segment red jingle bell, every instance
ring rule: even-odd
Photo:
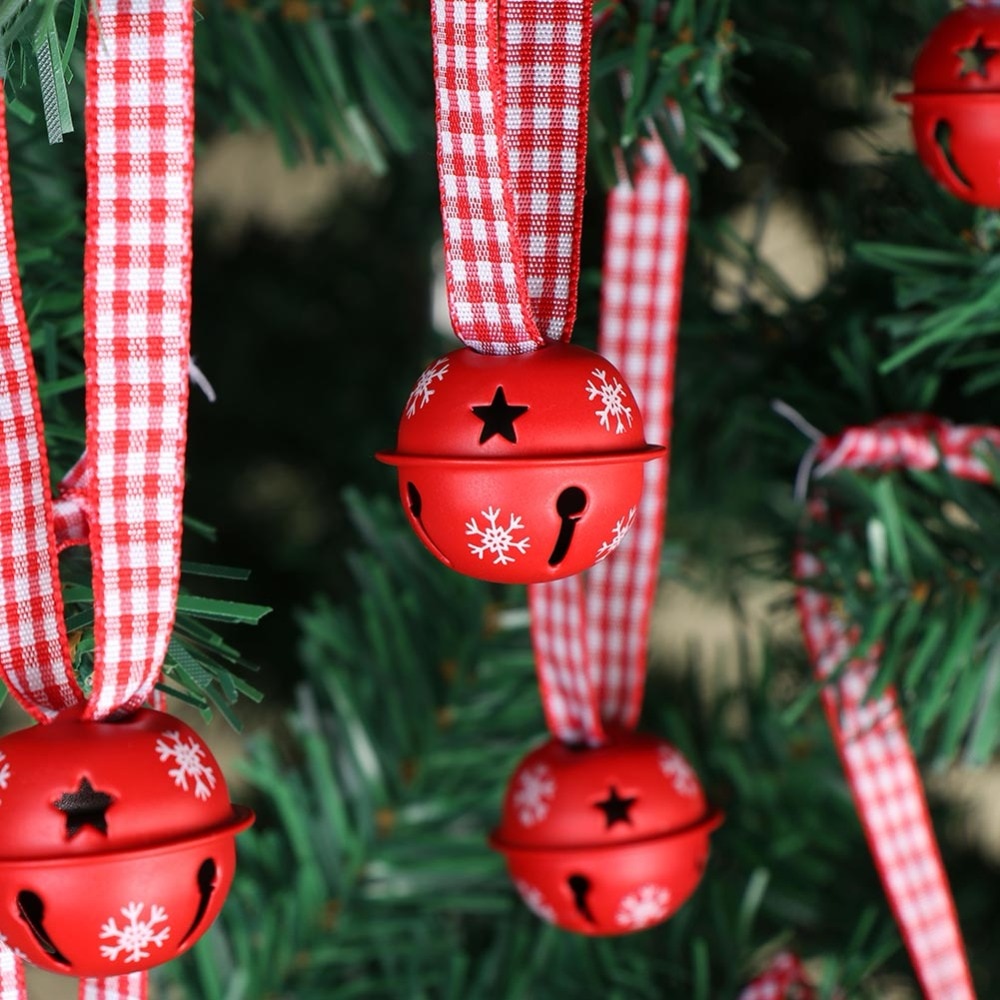
[[[1000,8],[989,5],[979,7],[965,6],[947,15],[932,32],[915,61],[913,93],[897,95],[897,99],[912,106],[912,127],[917,153],[933,178],[954,196],[980,206],[1000,209]]]
[[[161,964],[188,950],[214,920],[224,903],[235,869],[235,835],[253,822],[251,810],[232,805],[217,762],[194,731],[173,716],[142,709],[122,721],[84,721],[79,711],[64,713],[54,721],[20,730],[0,740],[0,928],[8,945],[28,961],[47,970],[80,977],[116,976]]]
[[[600,355],[574,345],[555,344],[516,356],[485,355],[465,347],[438,359],[422,374],[410,396],[400,423],[396,451],[378,453],[379,460],[397,466],[400,496],[411,525],[425,546],[441,561],[463,574],[503,584],[545,582],[582,572],[615,549],[631,524],[642,492],[644,463],[665,454],[665,448],[645,443],[640,409],[620,373]]]
[[[666,742],[650,735],[622,732],[599,748],[574,748],[553,739],[531,752],[520,764],[507,788],[500,827],[491,836],[491,846],[505,856],[509,871],[523,900],[538,916],[569,931],[591,935],[617,935],[642,929],[666,920],[688,899],[698,884],[707,862],[710,834],[722,821],[721,814],[709,807],[697,777],[681,753]]]

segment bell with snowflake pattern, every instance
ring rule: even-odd
[[[916,60],[913,77],[914,91],[896,98],[912,106],[912,127],[917,153],[933,178],[957,198],[985,207],[1000,208],[1000,7],[995,4],[967,5],[948,14],[931,33]]]
[[[709,852],[709,834],[721,824],[721,814],[709,807],[697,776],[678,750],[655,736],[621,731],[600,747],[573,747],[552,739],[531,752],[519,765],[507,789],[500,825],[491,838],[491,846],[505,856],[509,871],[523,900],[538,916],[565,929],[588,935],[617,935],[639,930],[666,920],[691,896],[705,869]]]
[[[250,809],[232,805],[217,763],[195,732],[177,718],[144,708],[119,721],[88,721],[74,708],[47,724],[21,729],[0,740],[0,928],[8,944],[31,963],[58,974],[103,977],[139,971],[167,961],[188,950],[215,919],[229,890],[235,867],[235,835],[254,821]]]
[[[640,409],[620,373],[603,357],[576,345],[553,344],[529,353],[512,356],[486,355],[464,347],[436,360],[421,376],[410,395],[400,423],[396,451],[378,453],[379,460],[397,467],[400,496],[409,521],[421,541],[438,559],[461,573],[488,581],[507,583],[545,582],[582,572],[613,551],[629,528],[641,494],[644,463],[664,455],[665,448],[645,443]]]

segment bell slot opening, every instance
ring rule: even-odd
[[[567,880],[567,884],[572,894],[575,908],[582,917],[591,924],[597,923],[589,908],[588,896],[592,888],[592,884],[589,878],[581,874],[571,874]]]
[[[561,491],[556,501],[556,512],[561,522],[556,542],[548,561],[549,567],[558,567],[566,558],[569,552],[577,524],[582,517],[587,507],[588,499],[584,490],[578,486],[571,486]]]
[[[422,523],[422,498],[415,484],[411,482],[406,482],[406,504],[412,518],[412,525],[421,542],[442,562],[450,568],[451,562],[431,539]]]
[[[962,172],[954,156],[952,148],[952,127],[948,119],[938,119],[934,126],[933,136],[935,145],[946,168],[961,187],[971,190],[972,185]]]
[[[180,948],[195,934],[204,918],[218,883],[218,869],[214,860],[208,857],[200,866],[197,875],[197,885],[199,893],[199,905],[193,920],[180,942]]]
[[[29,890],[21,890],[17,896],[17,905],[20,917],[27,925],[33,936],[38,944],[54,962],[70,968],[71,963],[59,950],[48,934],[44,927],[44,904],[41,898],[35,893]]]

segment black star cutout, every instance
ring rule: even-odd
[[[601,809],[605,813],[606,821],[606,829],[610,829],[619,822],[624,822],[631,825],[630,811],[637,800],[636,796],[627,798],[619,796],[617,791],[612,785],[608,798],[595,804],[595,808]]]
[[[95,790],[87,778],[82,778],[76,791],[62,794],[53,804],[55,808],[66,814],[66,835],[71,839],[85,826],[90,826],[103,834],[107,835],[107,822],[105,814],[114,801],[111,795]]]
[[[977,72],[983,79],[988,79],[987,64],[989,60],[1000,54],[1000,49],[987,46],[981,33],[973,46],[957,50],[957,54],[961,62],[960,77],[964,77]]]
[[[498,434],[512,443],[516,443],[516,432],[513,423],[529,409],[527,405],[511,405],[507,403],[502,386],[498,386],[490,404],[476,405],[471,408],[476,417],[484,422],[479,444],[483,444]]]

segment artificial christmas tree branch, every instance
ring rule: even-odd
[[[387,171],[392,156],[428,149],[433,142],[429,20],[423,7],[394,0],[379,0],[361,5],[341,0],[308,3],[228,3],[212,0],[203,7],[196,36],[199,128],[202,135],[221,127],[270,128],[290,163],[306,154],[362,161],[378,174]],[[603,0],[595,8],[593,161],[607,187],[614,183],[619,148],[628,156],[669,98],[687,124],[680,132],[661,123],[662,135],[678,168],[693,179],[703,156],[715,157],[731,168],[739,164],[734,127],[744,113],[729,91],[733,62],[746,48],[731,19],[728,0],[698,6],[686,1],[665,8],[652,0]],[[52,0],[0,9],[0,47],[16,54],[18,71],[7,78],[19,111],[32,121],[44,111],[40,93],[33,93],[40,53],[51,62],[50,78],[69,79],[77,26],[86,3],[76,0],[64,11]],[[66,132],[73,116],[68,97],[59,109],[57,125]],[[622,73],[633,81],[627,95],[621,91]]]

